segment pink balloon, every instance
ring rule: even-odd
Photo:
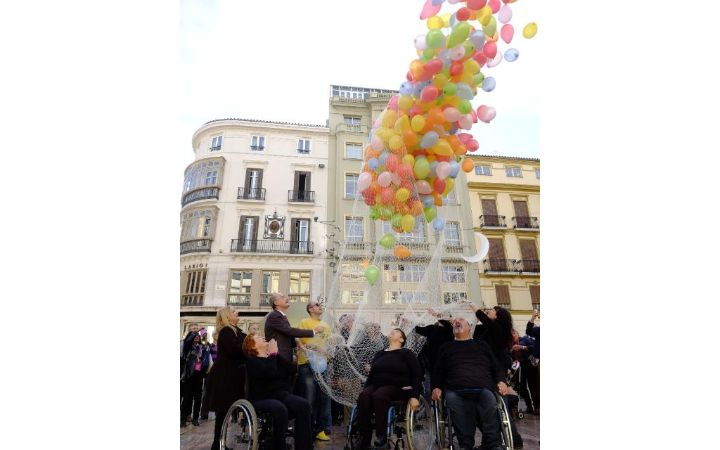
[[[512,40],[514,35],[514,29],[513,25],[509,24],[506,24],[501,27],[500,35],[503,41],[509,44]]]
[[[387,105],[387,109],[391,110],[398,111],[398,105],[399,97],[398,95],[394,95],[389,101]]]
[[[374,135],[371,140],[371,145],[372,149],[379,152],[383,150],[384,146],[383,140],[379,137],[376,135]]]
[[[381,197],[382,203],[387,204],[391,204],[395,196],[394,193],[393,189],[389,188],[390,187],[386,187],[381,190]]]
[[[472,152],[478,150],[479,146],[479,145],[478,141],[474,139],[470,139],[465,145],[466,145],[467,150]]]
[[[469,114],[464,116],[458,121],[459,128],[466,130],[470,130],[472,127],[472,120]]]
[[[446,179],[449,174],[450,174],[452,169],[451,168],[449,163],[444,161],[438,164],[436,168],[436,173],[438,178],[442,180]]]
[[[419,194],[428,195],[426,194],[431,194],[433,190],[429,183],[425,180],[421,180],[417,182],[416,181],[415,186]]]
[[[468,0],[467,3],[467,7],[474,10],[478,10],[482,8],[486,5],[487,1],[488,0]]]
[[[498,20],[502,23],[508,23],[512,18],[512,11],[509,5],[505,4],[500,10],[498,16]]]
[[[390,154],[387,158],[385,162],[386,167],[389,171],[394,172],[396,171],[398,167],[399,161],[398,157],[394,154]]]
[[[484,44],[483,49],[483,53],[486,58],[491,59],[495,57],[497,53],[497,46],[495,42],[489,42],[489,41]]]
[[[381,173],[378,178],[378,184],[383,188],[387,187],[391,184],[392,178],[390,172],[384,171],[386,172]]]
[[[457,136],[461,143],[466,144],[469,140],[473,138],[474,137],[470,134],[466,133],[458,133]]]
[[[441,10],[442,4],[434,5],[433,4],[432,0],[426,0],[426,1],[420,14],[420,19],[423,20],[428,18],[434,16]]]
[[[488,123],[495,118],[496,112],[495,108],[485,105],[481,105],[477,110],[478,117],[482,122]]]
[[[391,178],[392,184],[393,184],[397,186],[401,184],[401,178],[397,173],[393,173],[391,174]]]
[[[443,114],[445,118],[448,122],[454,122],[458,120],[462,117],[462,113],[458,112],[460,111],[453,107],[447,107],[443,112]]]
[[[358,192],[362,192],[364,191],[371,185],[372,181],[372,175],[368,172],[364,172],[359,175],[357,183],[357,188]]]
[[[438,97],[439,93],[439,92],[438,88],[433,85],[429,85],[431,86],[426,86],[421,92],[421,100],[424,102],[430,102],[434,100]]]
[[[500,0],[489,0],[488,3],[490,7],[493,14],[499,11],[500,7]]]

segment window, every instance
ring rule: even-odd
[[[291,219],[291,253],[312,253],[312,248],[309,240],[310,234],[309,230],[310,226],[310,219]]]
[[[342,281],[355,282],[365,282],[364,273],[364,269],[357,263],[341,263],[341,275]]]
[[[522,177],[522,172],[520,167],[506,167],[506,173],[507,177]]]
[[[465,274],[463,266],[442,266],[442,281],[445,283],[465,283]]]
[[[495,289],[497,302],[497,305],[506,309],[511,309],[511,303],[509,291],[509,285],[495,285]]]
[[[207,272],[206,268],[201,270],[196,270],[184,271],[182,275],[184,290],[183,292],[181,306],[202,306],[203,302]]]
[[[363,217],[345,217],[345,238],[347,242],[364,242],[364,228]]]
[[[490,176],[492,175],[491,170],[491,166],[489,165],[475,165],[475,174],[478,175]]]
[[[356,87],[348,87],[332,86],[332,95],[337,97],[348,98],[367,98],[369,93],[367,89]]]
[[[410,264],[387,263],[383,265],[383,280],[390,282],[420,282],[423,280],[425,273],[425,269],[424,265]]]
[[[297,149],[298,153],[307,154],[311,153],[310,152],[310,140],[308,139],[299,139],[298,141],[298,145]]]
[[[398,242],[428,242],[425,233],[425,227],[423,221],[417,220],[414,229],[410,232],[397,233],[396,236]],[[383,234],[393,232],[391,222],[389,221],[383,221],[382,224]]]
[[[228,293],[228,306],[250,306],[250,296],[252,281],[252,271],[231,271],[230,282],[230,287]]]
[[[453,189],[447,194],[446,199],[446,204],[449,205],[457,205],[456,191],[457,190]]]
[[[263,271],[262,278],[261,305],[269,305],[269,299],[270,295],[274,292],[279,292],[280,275],[280,271]]]
[[[309,301],[310,293],[310,271],[291,271],[290,273],[289,298],[290,302],[297,302],[306,303]]]
[[[467,292],[443,292],[443,300],[444,304],[448,304],[455,303],[462,301],[467,300]]]
[[[344,124],[350,126],[360,126],[361,124],[361,117],[359,116],[344,116]]]
[[[183,194],[193,190],[199,189],[205,187],[218,185],[218,174],[222,169],[222,161],[218,159],[209,160],[201,161],[191,166],[186,170],[183,187]]]
[[[405,304],[428,304],[428,292],[412,291],[386,291],[384,294],[384,304],[388,305]]]
[[[183,219],[181,235],[181,241],[186,241],[207,238],[211,238],[214,230],[215,210],[195,210],[187,213],[183,215]]]
[[[358,143],[346,143],[345,150],[345,157],[348,159],[362,160],[363,156],[363,148],[362,144]]]
[[[537,168],[536,167],[535,172],[536,179],[540,179],[540,168]]]
[[[345,174],[345,198],[356,198],[361,196],[359,192],[357,192],[357,184],[359,176],[358,174]]]
[[[222,135],[216,135],[218,136],[213,136],[211,140],[210,151],[217,151],[221,150],[222,145],[223,137]]]
[[[366,291],[362,290],[343,290],[341,298],[341,304],[348,305],[366,304],[367,300]]]
[[[254,135],[253,137],[252,135],[251,145],[251,149],[254,150],[261,151],[264,149],[265,145],[265,138],[264,136],[260,136]]]
[[[540,310],[540,286],[538,285],[530,285],[529,287],[532,306],[534,310]]]
[[[456,246],[461,244],[460,239],[459,228],[459,224],[456,222],[447,222],[444,229],[445,237],[445,243],[448,245],[456,245]]]

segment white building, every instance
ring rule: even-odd
[[[181,200],[180,268],[181,272],[180,300],[181,334],[185,333],[188,322],[196,322],[212,331],[217,310],[229,304],[241,311],[241,328],[246,329],[250,323],[259,321],[269,310],[268,295],[275,291],[286,292],[293,302],[303,303],[324,293],[326,280],[324,271],[325,260],[318,255],[324,250],[326,229],[315,222],[327,218],[328,154],[328,128],[324,126],[238,119],[222,119],[208,122],[196,131],[191,140],[196,159],[186,168]],[[291,307],[290,312],[306,314],[304,307]]]

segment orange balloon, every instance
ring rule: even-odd
[[[437,206],[442,206],[442,197],[435,191],[433,191],[432,194],[434,198],[434,204]]]
[[[464,155],[467,153],[467,149],[465,145],[461,144],[460,145],[456,151],[455,149],[455,155],[460,156]]]
[[[437,107],[433,107],[428,111],[427,118],[427,122],[434,124],[440,125],[444,124],[446,120],[441,108]]]
[[[393,227],[393,230],[398,233],[402,233],[404,232],[402,228],[403,227]]]
[[[402,131],[403,135],[403,140],[404,144],[408,147],[412,147],[418,144],[419,143],[419,139],[416,133],[410,129],[406,129]]]
[[[422,74],[424,71],[424,64],[419,60],[413,60],[410,66],[410,71],[414,79],[418,79]]]
[[[409,207],[405,204],[401,204],[396,207],[396,211],[400,214],[403,215],[410,214],[411,211]]]
[[[362,268],[366,269],[369,265],[370,261],[367,259],[363,260],[360,264]]]
[[[471,172],[474,168],[474,162],[469,158],[465,158],[462,163],[461,167],[464,172],[467,173]]]
[[[410,213],[414,216],[418,216],[423,213],[423,207],[422,202],[418,201],[414,201],[411,206],[411,208]]]
[[[406,247],[402,245],[396,245],[394,248],[394,255],[399,259],[405,259],[411,256],[411,254],[410,250]]]

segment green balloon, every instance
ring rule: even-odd
[[[414,168],[414,173],[417,180],[425,179],[430,172],[430,165],[426,158],[418,158],[415,163]]]
[[[424,208],[424,214],[427,222],[432,222],[436,217],[436,211],[435,207],[430,206],[432,207],[428,207]]]
[[[434,49],[431,48],[427,48],[423,50],[422,55],[421,61],[425,63],[429,61],[433,58],[435,53]]]
[[[444,38],[442,31],[438,29],[434,29],[429,31],[426,36],[426,43],[429,48],[432,49],[438,48],[442,46]]]
[[[465,21],[461,21],[454,26],[446,44],[446,48],[450,49],[460,44],[465,41],[468,37],[471,29],[470,25]]]
[[[400,227],[401,225],[402,214],[396,213],[394,214],[393,214],[391,219],[391,223],[393,227]]]
[[[456,94],[457,90],[457,86],[455,83],[449,82],[448,81],[443,88],[443,94],[446,95],[451,96]]]
[[[380,245],[387,249],[393,246],[395,242],[394,236],[390,233],[386,233],[379,241]],[[399,213],[398,216],[400,216]]]
[[[471,41],[469,40],[463,44],[465,48],[465,56],[471,56],[473,53],[475,49],[475,47]]]
[[[491,17],[491,19],[488,25],[481,27],[483,28],[483,32],[488,36],[493,36],[495,33],[497,29],[497,23],[494,17]]]
[[[379,273],[379,269],[376,265],[371,265],[367,267],[365,271],[365,275],[367,280],[370,285],[374,285],[376,283]]]
[[[472,106],[469,100],[462,100],[458,105],[457,109],[463,114],[468,114],[472,110]]]
[[[476,87],[477,86],[481,85],[484,80],[484,75],[481,73],[479,73],[473,76],[473,83]]]
[[[392,212],[388,207],[382,206],[379,208],[380,218],[383,220],[389,220],[392,216]]]

